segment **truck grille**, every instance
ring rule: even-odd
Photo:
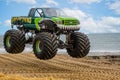
[[[68,26],[66,25],[57,25],[57,27],[58,27],[62,30],[66,31],[73,30],[79,30],[80,28],[80,26],[78,25],[71,25],[73,26],[69,25]]]
[[[63,23],[65,25],[78,25],[80,23],[76,20],[64,20]]]

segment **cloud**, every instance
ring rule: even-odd
[[[101,23],[111,26],[119,26],[120,28],[120,18],[118,17],[102,17],[102,22]]]
[[[43,3],[37,3],[33,6],[31,7],[55,7],[59,5],[55,0],[44,0],[47,2]]]
[[[68,0],[69,2],[76,3],[83,3],[87,4],[96,3],[94,2],[98,3],[102,0]]]
[[[99,20],[95,20],[91,17],[88,17],[88,18],[82,21],[81,22],[81,28],[82,30],[87,32],[90,33],[115,33],[120,32],[120,18],[114,17],[101,17],[101,19]]]
[[[65,13],[69,16],[71,16],[77,18],[79,21],[80,19],[81,25],[80,23],[81,28],[81,32],[82,31],[86,33],[110,33],[108,32],[112,33],[115,33],[120,32],[120,18],[116,17],[110,17],[112,16],[106,17],[107,16],[102,17],[98,20],[93,19],[93,18],[84,12],[80,10],[75,10],[67,8],[65,8],[63,9]]]
[[[47,4],[58,6],[58,3],[56,1],[52,0],[46,0]]]
[[[63,10],[68,16],[72,16],[79,19],[80,20],[88,16],[87,15],[87,14],[80,10],[76,9],[74,9],[64,8]]]
[[[45,7],[43,8],[49,7],[51,6],[47,4],[43,4],[39,7]]]
[[[11,20],[5,20],[3,23],[4,26],[9,27],[11,26]]]
[[[35,4],[36,4],[36,0],[6,0],[6,1],[7,3],[12,2],[21,3],[32,4],[30,5]],[[4,1],[5,1],[5,0],[4,0]]]
[[[120,0],[118,0],[112,3],[109,3],[109,7],[112,11],[113,10],[118,14],[120,14]]]

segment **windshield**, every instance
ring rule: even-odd
[[[64,12],[63,10],[55,8],[44,8],[43,11],[46,16],[49,17],[62,16],[67,16]]]

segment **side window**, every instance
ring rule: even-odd
[[[35,17],[40,17],[39,13],[36,11],[35,13]]]
[[[41,9],[37,9],[35,13],[35,17],[42,17],[43,15],[43,13]]]

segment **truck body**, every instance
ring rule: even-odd
[[[26,44],[32,44],[33,51],[36,57],[43,60],[47,60],[52,58],[56,55],[58,48],[63,49],[65,48],[70,56],[76,58],[81,58],[85,56],[89,53],[90,47],[90,43],[88,38],[86,34],[79,32],[75,32],[78,31],[80,28],[80,23],[78,19],[67,16],[61,9],[53,8],[32,8],[29,12],[28,16],[24,16],[12,17],[11,20],[11,27],[13,28],[5,32],[4,39],[3,41],[5,50],[9,53],[15,54],[17,53],[21,53],[24,49]],[[60,38],[61,35],[65,35],[65,41]],[[14,30],[14,27],[17,27],[17,29],[15,28]]]
[[[19,25],[24,26],[25,29],[35,30],[40,31],[41,29],[41,25],[40,27],[39,23],[45,20],[50,20],[56,24],[56,28],[57,27],[64,30],[65,27],[67,29],[65,30],[70,29],[71,31],[71,29],[75,30],[79,30],[80,26],[79,25],[79,20],[78,20],[75,18],[67,17],[64,15],[62,15],[62,11],[62,10],[53,9],[49,8],[32,8],[29,13],[28,16],[13,17],[12,16],[11,22],[12,26],[15,25]],[[57,14],[57,11],[61,11],[59,12]],[[50,12],[45,12],[45,11],[49,11]],[[47,14],[51,14],[52,15],[47,15]],[[55,13],[56,10],[56,15]],[[60,12],[61,14],[59,14]]]

